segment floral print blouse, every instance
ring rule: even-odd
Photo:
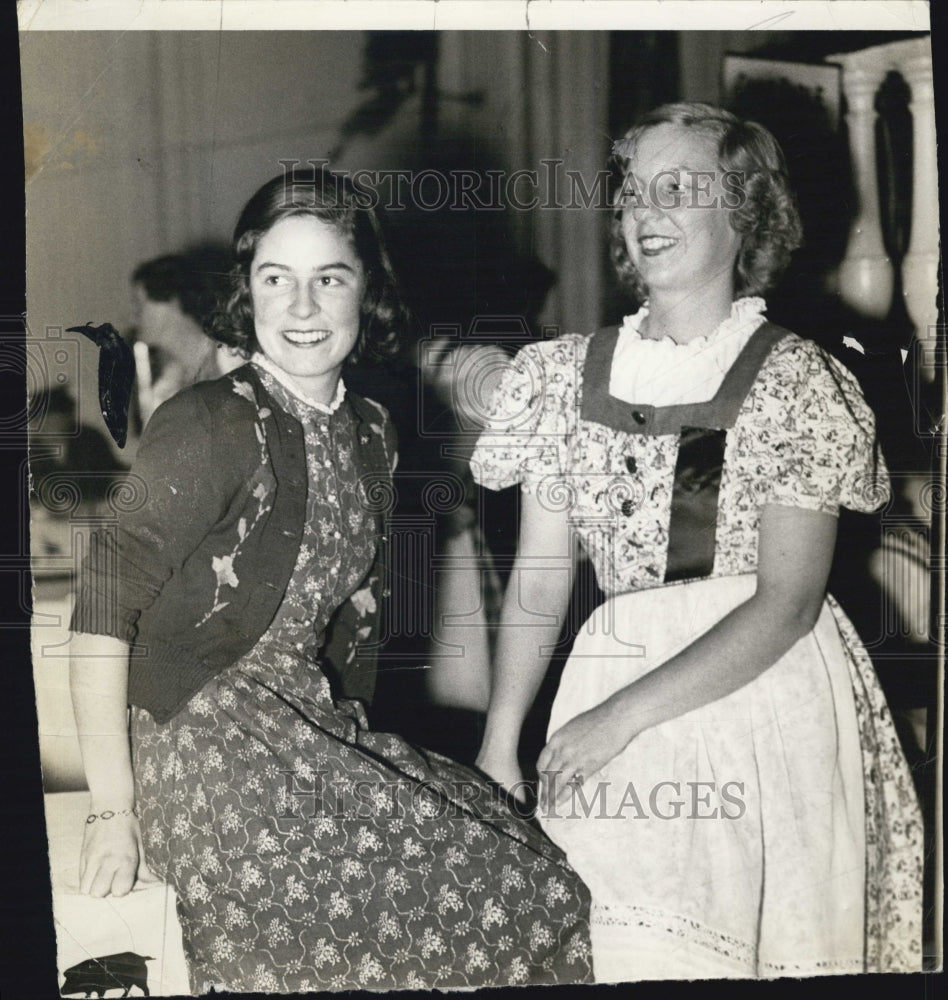
[[[373,514],[356,466],[356,420],[348,406],[342,406],[344,387],[331,407],[319,407],[295,394],[263,365],[256,366],[266,391],[303,426],[309,487],[307,494],[304,538],[288,592],[268,632],[271,643],[286,647],[283,651],[315,661],[323,641],[325,630],[335,610],[350,597],[364,616],[375,610],[375,600],[366,577],[375,558],[376,535]],[[367,623],[362,638],[367,638],[370,631]]]
[[[672,497],[680,435],[631,433],[582,418],[583,372],[591,337],[573,334],[524,347],[503,375],[489,408],[488,422],[471,459],[473,478],[483,486],[498,490],[516,483],[551,507],[567,508],[607,596],[662,585],[665,576]],[[773,504],[837,514],[840,505],[861,511],[876,510],[888,497],[888,476],[875,443],[874,417],[851,373],[814,343],[789,333],[776,344],[764,361],[727,436],[718,505],[712,577],[756,571],[758,530],[763,506]],[[634,352],[628,351],[625,363],[634,363]]]

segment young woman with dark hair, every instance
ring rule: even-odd
[[[118,529],[97,535],[84,568],[72,622],[72,691],[92,806],[82,847],[80,888],[97,896],[127,894],[136,879],[157,876],[175,887],[192,989],[290,993],[324,989],[472,987],[588,979],[588,895],[557,848],[511,809],[482,775],[367,726],[366,709],[375,688],[374,655],[386,585],[384,524],[397,443],[385,408],[345,390],[344,367],[353,354],[381,359],[395,352],[404,316],[376,218],[342,179],[318,174],[308,198],[276,177],[251,198],[237,225],[232,295],[214,324],[217,336],[249,354],[249,363],[217,380],[187,388],[157,409],[142,437]],[[131,704],[131,754],[125,715]]]

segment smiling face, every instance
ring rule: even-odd
[[[329,403],[334,397],[343,363],[355,346],[360,332],[361,308],[366,284],[363,267],[349,239],[338,228],[311,216],[300,215],[281,219],[259,239],[250,268],[250,286],[256,337],[261,352],[286,373],[304,393],[319,402]]]
[[[717,140],[698,129],[666,123],[648,128],[637,140],[621,196],[622,229],[631,259],[652,297],[663,292],[686,294],[713,289],[733,297],[734,267],[741,244],[741,236],[730,226],[728,200],[734,198],[724,185],[717,153]]]

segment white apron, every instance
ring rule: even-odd
[[[852,628],[829,598],[814,629],[758,678],[732,694],[644,732],[561,805],[538,818],[590,889],[594,973],[598,982],[696,978],[797,976],[869,971],[878,964],[895,971],[879,952],[918,954],[916,926],[905,928],[906,940],[885,943],[899,932],[867,916],[867,828],[874,847],[868,854],[874,878],[880,877],[877,822],[884,790],[873,788],[867,810],[866,776],[875,766],[862,758],[860,727],[892,726],[887,714],[873,710],[882,694],[863,650],[852,656],[839,627]],[[673,656],[755,592],[755,575],[707,579],[625,594],[602,604],[579,632],[552,708],[549,733]],[[883,853],[885,866],[900,866],[889,845]]]

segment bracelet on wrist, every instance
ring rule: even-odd
[[[108,820],[116,816],[127,815],[137,816],[138,815],[134,807],[120,810],[105,810],[100,813],[91,813],[87,816],[86,825],[94,823],[97,819]]]

